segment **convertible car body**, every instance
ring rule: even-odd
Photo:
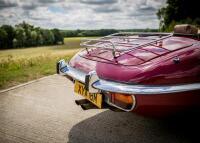
[[[122,111],[133,112],[144,115],[153,116],[160,116],[172,114],[192,108],[196,108],[200,107],[200,42],[197,31],[199,31],[192,26],[188,25],[175,26],[174,33],[118,33],[97,39],[90,39],[81,43],[81,45],[84,49],[79,52],[68,62],[61,60],[57,63],[57,73],[65,76],[74,83],[74,91],[85,98],[82,100],[77,100],[76,103],[84,109],[99,108],[109,108],[113,110],[118,110]]]

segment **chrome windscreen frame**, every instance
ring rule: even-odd
[[[92,93],[96,93],[101,91],[110,92],[120,93],[129,94],[133,94],[149,95],[173,93],[183,92],[187,91],[200,90],[200,83],[187,84],[175,85],[149,85],[133,84],[121,83],[113,81],[103,80],[105,79],[99,79],[95,71],[89,72],[90,73],[85,73],[72,67],[67,63],[63,60],[62,60],[58,62],[57,67],[57,73],[59,74],[68,76],[72,78],[73,80],[77,80],[85,84],[88,91]]]

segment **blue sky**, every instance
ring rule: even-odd
[[[9,24],[14,25],[20,22],[25,21],[32,24],[45,28],[75,29],[90,29],[113,28],[119,29],[140,28],[158,28],[159,24],[156,14],[157,10],[161,7],[165,6],[166,0],[0,0],[0,25],[5,24]]]

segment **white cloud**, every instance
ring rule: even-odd
[[[37,0],[33,1],[29,0],[0,0],[0,24],[11,24],[13,25],[23,21],[23,20],[31,23],[37,26],[40,26],[46,28],[53,28],[55,27],[63,29],[86,29],[115,28],[119,29],[138,28],[158,28],[158,20],[156,14],[157,9],[164,5],[166,0]]]

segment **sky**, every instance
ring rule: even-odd
[[[75,29],[107,29],[111,28],[118,29],[132,29],[155,28],[159,28],[159,21],[156,15],[157,10],[162,7],[165,6],[166,0],[0,0],[0,25],[6,24],[13,25],[25,21],[31,24],[45,28]]]

